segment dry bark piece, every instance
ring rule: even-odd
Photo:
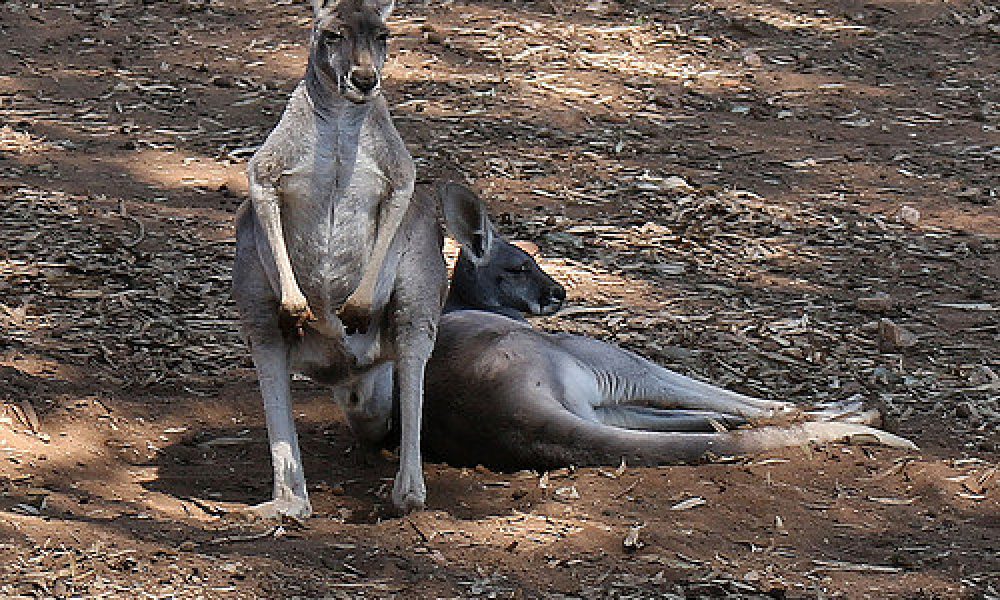
[[[703,498],[697,495],[696,497],[692,497],[682,501],[672,506],[669,510],[674,511],[679,511],[686,510],[706,504],[708,502]]]
[[[857,309],[863,312],[883,313],[891,311],[894,305],[894,300],[890,295],[884,292],[877,292],[874,296],[858,298],[856,302]]]
[[[556,497],[561,500],[570,500],[579,499],[580,495],[574,484],[569,486],[566,486],[556,489],[554,493]]]

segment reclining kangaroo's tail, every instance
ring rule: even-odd
[[[522,451],[530,455],[523,457],[534,466],[544,468],[557,466],[614,464],[624,458],[631,464],[655,465],[697,462],[711,456],[743,454],[803,445],[812,442],[822,443],[852,439],[910,450],[919,449],[910,440],[864,425],[836,422],[806,422],[785,427],[771,426],[714,433],[655,432],[624,429],[587,420],[566,411],[556,416],[558,422],[549,422],[544,431],[523,442]]]

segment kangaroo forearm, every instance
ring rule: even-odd
[[[371,256],[362,273],[362,277],[355,295],[360,300],[370,303],[373,295],[375,286],[390,248],[403,220],[408,208],[413,189],[412,185],[391,194],[387,208],[381,218]]]
[[[300,293],[294,275],[285,242],[281,219],[280,199],[277,193],[270,187],[256,183],[251,183],[250,190],[251,203],[258,220],[264,232],[270,252],[270,259],[274,261],[274,267],[278,275],[279,294],[280,300],[284,301]]]

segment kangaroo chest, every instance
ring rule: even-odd
[[[282,224],[288,252],[297,281],[313,309],[325,315],[335,311],[358,285],[375,241],[380,206],[389,193],[389,182],[379,168],[370,151],[361,147],[366,142],[364,132],[352,138],[335,132],[318,133],[310,154],[295,167],[282,174],[279,191],[282,198]]]

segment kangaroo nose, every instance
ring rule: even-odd
[[[375,88],[378,82],[378,77],[376,72],[371,67],[362,67],[354,70],[350,76],[352,84],[360,91],[367,94]]]
[[[547,311],[554,312],[561,307],[566,297],[565,289],[559,285],[555,285],[548,288],[543,294],[542,303]]]

